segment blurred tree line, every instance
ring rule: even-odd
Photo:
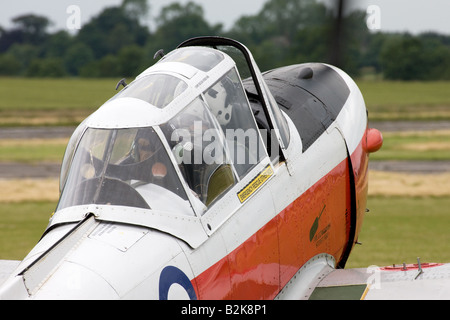
[[[216,35],[234,38],[249,47],[261,69],[266,70],[284,65],[306,62],[332,62],[336,24],[333,10],[314,0],[268,0],[257,15],[241,16],[229,30],[225,30],[221,24],[213,25],[206,20],[202,6],[191,2],[185,4],[173,3],[165,6],[154,20],[154,31],[144,24],[151,8],[146,0],[124,0],[120,6],[107,8],[87,23],[74,36],[66,30],[48,33],[51,22],[47,17],[32,15],[23,15],[13,19],[14,26],[10,29],[0,28],[0,75],[14,76],[51,77],[77,76],[86,77],[133,77],[154,63],[153,54],[162,47],[166,53],[188,38],[204,35]],[[343,17],[340,41],[341,55],[340,67],[353,76],[369,73],[382,74],[385,79],[412,80],[450,80],[450,36],[433,33],[426,33],[418,35],[376,32],[370,32],[366,25],[366,12],[355,11]]]

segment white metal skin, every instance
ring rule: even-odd
[[[340,163],[347,158],[346,144],[351,154],[362,140],[367,124],[367,117],[362,95],[352,80],[344,72],[335,69],[345,80],[350,89],[350,95],[337,119],[303,155],[301,147],[302,143],[299,134],[291,120],[285,115],[289,127],[290,143],[283,149],[287,163],[271,162],[267,156],[205,212],[195,207],[196,216],[188,216],[171,212],[119,206],[101,205],[83,205],[66,208],[56,212],[50,220],[46,234],[3,284],[0,289],[0,299],[193,299],[195,295],[184,280],[166,285],[162,275],[180,272],[191,280],[225,257]],[[200,95],[236,64],[230,57],[224,55],[224,60],[207,73],[180,62],[158,63],[141,74],[137,79],[156,73],[170,74],[187,82],[190,86],[166,107],[161,109],[134,98],[118,98],[108,101],[82,124],[82,130],[89,128],[109,129],[157,126],[171,119],[196,97]],[[235,195],[268,165],[273,169],[273,175],[243,205]],[[194,201],[192,194],[188,194],[190,201]]]
[[[416,266],[410,269],[408,266],[397,265],[397,269],[382,268],[375,266],[369,266],[368,268],[344,269],[338,270],[328,269],[320,278],[316,278],[316,285],[318,288],[341,287],[356,285],[366,285],[365,293],[359,298],[365,300],[447,300],[450,295],[450,264],[436,264],[425,266],[421,269]]]

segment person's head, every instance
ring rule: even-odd
[[[154,155],[155,151],[155,146],[151,144],[150,140],[146,138],[142,137],[137,139],[137,147],[139,159],[137,160],[142,161],[143,161],[149,158]]]
[[[137,162],[141,162],[146,160],[154,156],[162,146],[161,142],[158,137],[155,131],[151,128],[141,128],[137,133],[134,140],[134,155]]]

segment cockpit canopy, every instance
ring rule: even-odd
[[[142,74],[78,127],[70,141],[63,161],[60,184],[62,194],[56,211],[75,206],[91,204],[128,206],[140,208],[173,211],[190,215],[201,214],[247,174],[267,155],[240,78],[232,59],[221,52],[210,48],[196,47],[179,48],[166,56]]]
[[[137,80],[131,85],[122,90],[115,98],[122,98],[127,97],[136,98],[147,102],[156,107],[161,109],[165,107],[170,103],[178,96],[188,88],[188,85],[182,80],[174,76],[165,74],[153,74],[143,77]]]
[[[213,49],[204,47],[187,47],[173,51],[164,57],[160,62],[179,62],[187,64],[192,66],[204,72],[207,72],[211,70],[224,60],[225,57],[223,53]]]

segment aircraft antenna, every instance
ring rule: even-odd
[[[117,91],[121,84],[124,88],[125,87],[127,86],[126,79],[124,78],[120,80],[117,84],[115,90]]]
[[[155,60],[156,59],[159,57],[160,58],[164,57],[165,53],[164,55],[164,51],[163,49],[159,49],[154,55],[153,59]]]

